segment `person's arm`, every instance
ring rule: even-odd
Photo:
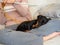
[[[17,11],[20,15],[21,16],[25,17],[29,20],[33,19],[31,17],[31,13],[30,13],[28,5],[20,4],[13,4],[13,5]],[[28,3],[23,1],[21,2],[19,3]]]
[[[60,32],[55,32],[47,36],[44,36],[43,39],[45,41],[49,40],[59,35],[60,33]]]
[[[8,1],[5,0],[6,3],[12,3],[14,7],[20,15],[21,16],[25,17],[29,20],[31,20],[32,19],[31,14],[29,10],[29,9],[28,5],[19,4],[15,4],[15,2],[26,3],[28,3],[28,0],[6,0]]]
[[[6,24],[8,27],[9,25],[13,25],[17,23],[19,24],[19,23],[22,23],[23,21],[27,21],[32,19],[29,11],[29,13],[27,8],[25,9],[25,7],[23,8],[23,6],[21,4],[20,7],[19,7],[19,4],[18,4],[18,7],[15,5],[14,4],[16,1],[21,2],[22,0],[7,0],[7,2],[6,2],[7,4],[9,3],[11,4],[14,5],[14,7],[17,11],[12,11],[12,12],[5,13],[7,14],[7,17],[10,17],[11,20],[9,20],[6,22]],[[28,14],[26,15],[26,14]],[[24,0],[25,1],[25,0]],[[19,7],[19,8],[18,7]],[[19,11],[20,11],[20,12]],[[19,13],[18,13],[19,12]],[[13,19],[12,18],[13,18]]]

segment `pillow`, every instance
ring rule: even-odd
[[[44,9],[45,7],[47,5],[55,3],[56,5],[56,3],[60,3],[60,1],[59,0],[55,1],[57,0],[28,0],[28,2],[30,9],[31,14],[33,19],[36,19],[37,14],[38,16],[38,11],[40,8]],[[44,8],[42,8],[43,6]]]
[[[51,4],[49,5],[48,5],[42,8],[38,11],[39,13],[40,14],[41,14],[48,17],[53,19],[60,18],[60,4]]]

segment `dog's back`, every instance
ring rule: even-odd
[[[26,30],[30,30],[34,28],[33,25],[35,25],[37,22],[37,20],[33,20],[29,21],[25,21],[20,24],[17,28],[16,31],[24,31],[25,33]]]

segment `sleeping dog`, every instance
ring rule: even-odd
[[[16,31],[21,31],[26,32],[26,31],[36,28],[32,25],[35,25],[37,22],[37,20],[32,20],[30,21],[25,21],[20,24],[17,28]]]
[[[30,30],[33,29],[37,28],[45,24],[50,20],[51,20],[49,17],[49,19],[44,16],[40,15],[39,16],[38,14],[37,19],[29,21],[25,21],[20,24],[17,28],[16,31],[21,31],[25,32]]]

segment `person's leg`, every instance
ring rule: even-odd
[[[43,39],[42,41],[42,36],[39,37],[35,35],[30,33],[26,33],[18,31],[12,31],[9,29],[3,29],[5,30],[0,30],[0,43],[2,43],[6,45],[43,45],[43,41],[42,43]]]

